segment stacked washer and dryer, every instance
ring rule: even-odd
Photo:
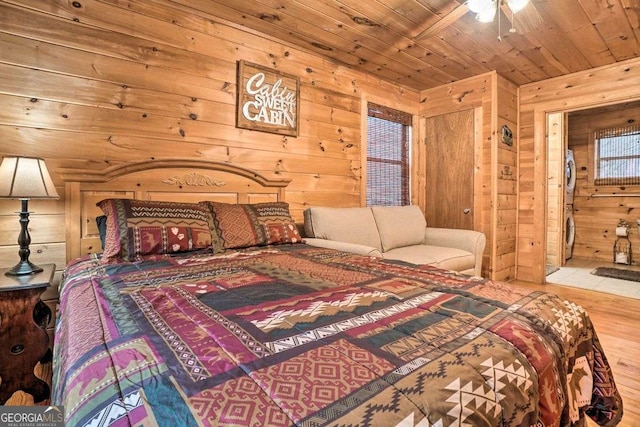
[[[576,181],[576,166],[573,151],[568,148],[566,156],[566,187],[565,204],[565,228],[564,232],[565,248],[565,261],[571,258],[575,239],[575,224],[573,214],[573,206]]]

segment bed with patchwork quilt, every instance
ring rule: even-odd
[[[468,277],[444,270],[355,255],[295,242],[208,253],[149,254],[132,261],[105,263],[99,255],[83,256],[71,262],[65,271],[55,343],[53,404],[64,406],[67,426],[554,426],[584,425],[587,417],[604,426],[616,426],[622,415],[622,403],[602,348],[587,314],[580,306],[548,293],[520,291],[506,283]]]
[[[197,159],[154,159],[89,169],[57,171],[65,181],[66,244],[68,264],[62,281],[54,347],[52,404],[64,406],[66,426],[78,426],[361,426],[400,427],[455,426],[580,426],[590,417],[602,426],[615,426],[622,417],[622,403],[607,360],[588,316],[580,306],[550,294],[517,290],[506,283],[474,278],[441,269],[340,252],[304,244],[285,199],[288,178],[269,176],[226,162]]]

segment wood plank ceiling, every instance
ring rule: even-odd
[[[463,0],[172,0],[198,11],[271,36],[292,45],[308,49],[357,69],[416,90],[422,90],[494,70],[516,84],[521,85],[640,56],[640,0],[533,0],[516,15],[512,26],[512,15],[506,5],[501,5],[500,22],[484,23],[476,21],[473,12],[467,12]]]

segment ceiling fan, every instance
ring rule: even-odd
[[[451,25],[470,11],[476,14],[476,20],[486,23],[493,22],[498,12],[499,7],[505,15],[510,21],[512,25],[510,32],[516,32],[515,23],[515,14],[519,12],[519,26],[524,31],[529,31],[535,28],[542,22],[542,18],[533,5],[529,4],[529,0],[468,0],[459,5],[441,19],[414,37],[414,40],[420,40],[428,38],[438,33],[445,28]]]

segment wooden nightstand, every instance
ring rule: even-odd
[[[45,271],[36,274],[21,276],[7,276],[3,273],[8,269],[0,269],[0,376],[2,380],[0,387],[0,405],[4,404],[16,391],[21,390],[32,395],[35,403],[48,399],[50,394],[49,385],[34,375],[34,368],[46,355],[50,355],[49,344],[49,338],[46,328],[51,318],[51,309],[40,300],[41,294],[50,286],[55,270],[55,264],[40,265]]]

